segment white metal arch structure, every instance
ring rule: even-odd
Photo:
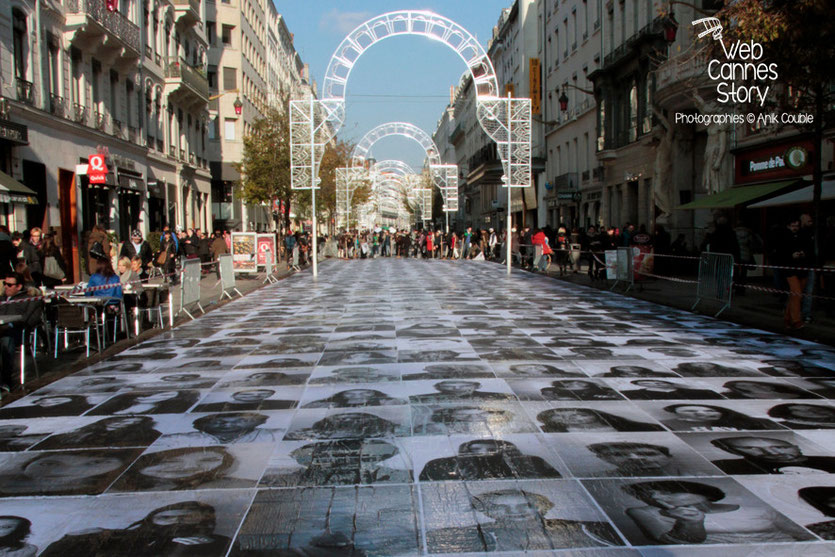
[[[424,151],[431,164],[442,164],[437,147],[431,137],[423,130],[412,124],[404,122],[389,122],[377,126],[365,134],[357,144],[352,152],[351,158],[353,167],[362,166],[368,158],[368,154],[371,148],[377,141],[390,136],[402,136],[416,141]]]
[[[431,12],[402,10],[388,13],[370,19],[353,30],[336,49],[327,68],[324,82],[322,100],[311,99],[291,102],[291,166],[302,165],[309,168],[309,174],[292,172],[292,188],[297,189],[312,189],[315,228],[315,199],[316,175],[321,157],[316,145],[323,145],[332,139],[341,127],[345,118],[345,99],[348,78],[357,60],[369,48],[384,39],[400,35],[418,35],[446,44],[466,63],[472,77],[477,98],[477,117],[483,129],[497,143],[505,174],[505,187],[529,187],[531,183],[531,104],[529,99],[514,99],[509,96],[499,97],[498,83],[492,63],[483,48],[470,33],[453,21]],[[317,242],[313,234],[313,275],[317,275],[316,260]],[[294,119],[292,115],[294,106],[307,117]],[[296,149],[296,142],[304,140],[307,144],[307,149]],[[509,238],[511,225],[508,213],[507,225]],[[508,189],[508,210],[510,206],[510,189]],[[507,264],[510,273],[510,258],[508,253]]]
[[[354,193],[358,187],[368,180],[368,173],[364,167],[342,167],[336,169],[336,191],[337,213],[337,228],[345,227],[346,230],[350,228],[350,210]]]
[[[336,99],[344,101],[347,88],[347,81],[356,62],[365,51],[376,43],[388,38],[403,35],[420,35],[446,44],[466,63],[473,77],[477,94],[481,96],[499,96],[498,83],[493,66],[488,56],[475,37],[471,35],[468,31],[451,20],[432,12],[403,10],[388,13],[377,16],[360,25],[349,34],[336,49],[327,68],[324,81],[323,99]]]
[[[395,173],[402,176],[415,173],[411,166],[404,162],[397,160],[384,160],[382,161],[378,161],[374,166],[374,170],[380,173],[387,173],[385,172]]]

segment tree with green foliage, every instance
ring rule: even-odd
[[[722,38],[725,44],[753,41],[763,46],[762,62],[777,64],[778,79],[774,86],[781,86],[777,95],[771,95],[771,112],[813,115],[814,122],[796,126],[799,130],[813,133],[815,147],[813,155],[814,215],[816,230],[816,254],[819,264],[821,256],[822,226],[821,204],[822,170],[821,159],[824,131],[831,128],[835,119],[835,63],[835,24],[832,0],[725,0],[725,5],[716,15],[723,24]],[[705,37],[711,42],[714,56],[724,58],[723,46],[718,42]]]
[[[254,121],[249,132],[243,137],[243,156],[241,161],[234,166],[242,177],[235,192],[245,204],[260,204],[265,203],[271,206],[274,199],[284,200],[285,210],[280,227],[283,231],[288,228],[290,204],[294,197],[291,185],[290,124],[288,111],[289,103],[289,96],[283,94],[277,105],[267,107],[263,116]]]

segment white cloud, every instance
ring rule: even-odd
[[[337,8],[334,8],[323,14],[319,22],[319,26],[320,30],[333,33],[344,36],[351,32],[359,25],[372,18],[375,14],[369,11],[342,11]]]

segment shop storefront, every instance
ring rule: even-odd
[[[14,148],[28,144],[28,127],[8,120],[4,106],[0,104],[0,223],[8,227],[12,231],[28,229],[27,208],[31,205],[37,206],[38,202],[36,192],[29,188],[13,177],[12,161]]]
[[[734,151],[734,186],[723,191],[703,197],[679,207],[681,209],[699,209],[726,210],[738,216],[739,211],[753,204],[799,189],[805,184],[802,178],[811,176],[814,145],[811,140],[796,137],[785,140],[744,148]]]
[[[166,185],[164,181],[154,180],[149,176],[147,184],[148,206],[148,231],[161,231],[167,223],[166,215],[165,194]]]
[[[37,205],[38,201],[33,191],[4,172],[0,171],[0,224],[7,226],[12,231],[21,231],[27,228],[26,212],[28,207]]]

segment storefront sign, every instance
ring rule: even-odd
[[[557,199],[560,200],[574,201],[577,202],[581,199],[581,193],[577,191],[569,190],[557,191]]]
[[[541,98],[542,94],[541,87],[541,66],[539,58],[529,58],[529,93],[531,101],[531,114],[541,114]]]
[[[257,272],[256,249],[256,233],[232,232],[231,247],[233,265],[234,272]]]
[[[265,266],[267,259],[266,252],[269,251],[273,266],[276,266],[276,240],[274,234],[257,234],[256,238],[257,254],[257,266]]]
[[[94,184],[103,184],[105,183],[108,170],[105,161],[104,155],[97,154],[89,156],[87,176],[88,174],[89,183]]]
[[[0,119],[0,139],[24,145],[28,143],[28,130],[26,126],[6,120]]]
[[[735,157],[735,165],[736,183],[760,182],[766,180],[799,177],[811,173],[811,163],[814,147],[811,141],[795,141],[791,142],[783,142],[747,150],[737,153]]]

